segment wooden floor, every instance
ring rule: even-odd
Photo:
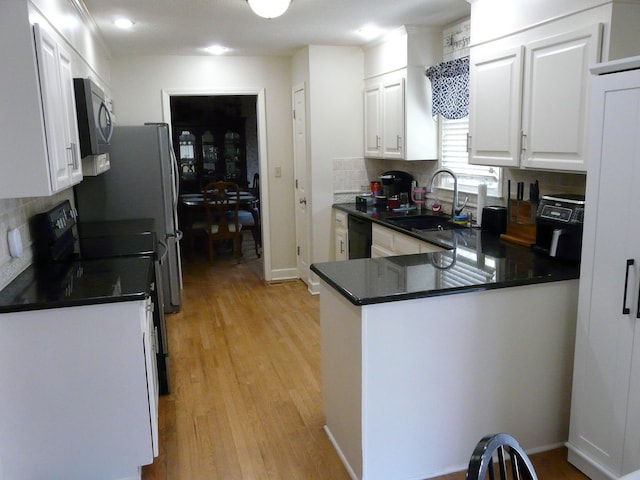
[[[262,280],[262,261],[256,257],[252,244],[243,244],[244,260],[239,264],[229,257],[218,259],[211,265],[204,256],[187,252],[184,258],[183,306],[180,313],[166,316],[170,355],[171,393],[160,399],[160,455],[152,465],[143,468],[142,480],[252,480],[261,479],[284,480],[345,480],[349,477],[323,430],[320,383],[319,299],[309,294],[301,281],[269,284]],[[560,449],[531,457],[541,479],[587,479],[566,462],[566,450]],[[438,480],[464,480],[463,473],[440,476]]]

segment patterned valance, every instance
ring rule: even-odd
[[[432,112],[433,116],[439,114],[448,119],[459,119],[468,116],[469,112],[469,56],[441,63],[426,70],[426,75],[432,83],[433,99],[433,103]]]

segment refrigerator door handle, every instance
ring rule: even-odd
[[[158,261],[163,265],[168,255],[168,251],[169,251],[167,244],[162,240],[158,239],[158,243],[162,246],[164,250],[160,256]]]

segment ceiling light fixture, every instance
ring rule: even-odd
[[[261,17],[270,19],[278,17],[285,13],[291,2],[291,0],[246,0],[254,13]]]
[[[216,55],[221,55],[225,53],[229,50],[228,48],[221,45],[211,45],[213,46],[206,47],[204,50],[211,54]]]
[[[126,18],[119,18],[114,21],[115,26],[122,29],[127,29],[131,28],[134,24],[134,22]]]

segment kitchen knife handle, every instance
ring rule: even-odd
[[[627,259],[626,264],[625,283],[624,290],[623,303],[623,307],[622,314],[627,316],[630,312],[630,310],[627,306],[627,293],[628,289],[629,271],[631,266],[635,264],[634,259]]]

